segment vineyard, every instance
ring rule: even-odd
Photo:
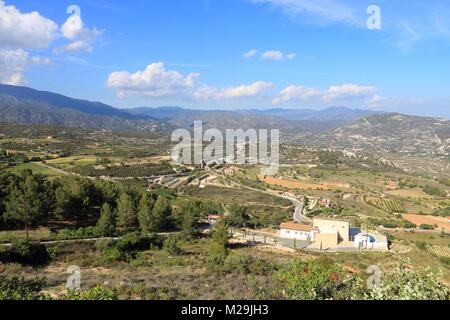
[[[403,206],[400,202],[392,200],[385,199],[380,197],[365,197],[364,201],[369,205],[373,206],[383,211],[390,213],[404,213],[405,211],[404,207]]]
[[[436,246],[429,246],[428,248],[429,252],[438,256],[439,257],[449,257],[450,259],[450,248],[448,247],[438,246],[434,245]]]

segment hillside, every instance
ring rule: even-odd
[[[448,155],[450,151],[450,121],[442,119],[404,115],[395,113],[370,116],[359,120],[354,123],[344,126],[332,131],[317,136],[308,142],[320,146],[331,147],[341,149],[362,149],[368,151],[399,152],[402,153],[431,153],[444,155]]]
[[[164,123],[150,119],[150,117],[133,115],[125,111],[97,102],[93,102],[71,98],[49,92],[40,91],[28,88],[4,85],[0,85],[0,122],[8,122],[22,124],[41,124],[71,127],[79,127],[89,129],[104,129],[116,131],[159,132],[164,132],[169,130],[170,126]]]

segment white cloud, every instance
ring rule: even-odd
[[[27,66],[28,62],[28,53],[22,49],[12,50],[8,50],[2,49],[0,52],[0,83],[14,85],[20,85],[26,83],[23,76],[23,73]]]
[[[280,51],[274,50],[270,50],[272,51],[267,51],[262,54],[261,58],[264,59],[269,59],[277,61],[283,60],[284,58],[284,54]]]
[[[343,84],[339,85],[332,85],[328,90],[327,94],[324,95],[324,101],[331,102],[339,99],[352,98],[361,98],[369,96],[376,92],[376,88],[372,86],[363,86],[355,84]]]
[[[116,88],[118,98],[124,98],[130,96],[145,96],[155,98],[167,98],[175,96],[179,97],[188,95],[193,88],[199,75],[198,73],[190,73],[186,77],[175,71],[166,70],[164,64],[160,62],[148,65],[144,71],[138,71],[134,73],[130,73],[125,71],[115,72],[111,73],[107,81],[107,87]]]
[[[286,59],[290,60],[294,60],[298,54],[294,53],[285,53],[279,50],[267,50],[269,51],[262,52],[260,56],[262,60],[269,60],[280,61]],[[257,49],[253,49],[243,54],[243,57],[249,59],[254,57],[260,53]]]
[[[331,86],[326,90],[322,90],[315,88],[310,88],[301,86],[291,85],[279,92],[272,102],[274,105],[292,102],[303,102],[307,101],[321,104],[325,103],[330,104],[328,103],[338,102],[346,104],[359,103],[369,106],[369,105],[374,106],[377,104],[384,102],[384,98],[377,94],[376,95],[377,87],[369,86],[365,86],[354,84],[340,84]]]
[[[257,55],[259,51],[255,49],[252,49],[247,52],[243,54],[243,57],[249,59]]]
[[[81,17],[81,11],[79,7],[75,6],[69,6],[68,13],[72,13],[72,14],[61,27],[61,33],[63,37],[72,41],[68,44],[60,47],[54,51],[58,53],[65,52],[75,52],[79,51],[92,52],[93,48],[93,45],[97,40],[104,32],[96,29],[97,28],[90,29],[85,26],[83,21]]]
[[[125,98],[130,96],[147,97],[158,99],[175,98],[191,99],[204,101],[209,100],[213,100],[232,99],[257,96],[274,85],[268,82],[258,81],[249,85],[243,85],[227,88],[217,88],[205,85],[200,85],[196,82],[200,75],[197,73],[191,73],[187,75],[183,75],[176,71],[166,69],[164,63],[160,62],[148,65],[145,70],[132,73],[125,71],[114,72],[110,74],[107,83],[108,87],[116,89],[118,98]]]
[[[281,91],[278,95],[273,101],[274,105],[294,100],[306,101],[313,97],[321,96],[320,90],[313,88],[308,88],[300,86],[290,85]]]
[[[208,100],[212,99],[214,100],[229,99],[249,97],[254,97],[259,95],[271,88],[274,85],[270,82],[258,81],[248,85],[241,85],[239,86],[221,89],[205,86],[200,88],[194,93],[194,97],[200,100]]]
[[[40,15],[38,12],[22,13],[17,9],[14,6],[6,5],[4,1],[0,0],[0,48],[15,49],[19,48],[26,49],[30,48],[37,49],[46,48],[57,36],[58,25],[54,22]]]

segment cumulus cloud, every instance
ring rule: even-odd
[[[12,85],[20,85],[26,83],[23,77],[23,73],[28,63],[28,53],[22,49],[12,50],[8,50],[4,49],[0,51],[0,83]]]
[[[295,100],[306,101],[313,97],[321,96],[320,90],[313,88],[308,88],[300,86],[290,85],[281,91],[278,95],[273,101],[273,104],[278,104],[289,101]]]
[[[154,98],[166,98],[174,96],[185,96],[192,90],[199,75],[198,73],[191,73],[186,76],[184,76],[176,71],[166,70],[164,64],[160,62],[148,65],[144,71],[139,71],[132,73],[125,71],[114,72],[109,75],[107,82],[108,87],[116,89],[118,98],[124,98],[130,96],[146,96]]]
[[[81,9],[77,6],[69,6],[67,10],[71,15],[61,27],[61,33],[63,37],[72,41],[68,44],[60,47],[54,50],[59,53],[64,52],[73,52],[80,51],[91,52],[93,49],[93,45],[97,40],[103,33],[103,31],[98,30],[95,28],[91,29],[86,27],[81,17]]]
[[[49,65],[53,62],[48,57],[34,56],[30,57],[28,52],[24,50],[20,49],[13,50],[5,49],[0,49],[0,83],[12,85],[21,85],[26,83],[24,76],[26,69],[33,65]]]
[[[107,82],[107,86],[116,90],[118,98],[125,98],[131,96],[147,97],[160,99],[169,98],[185,98],[205,101],[210,100],[232,99],[237,98],[257,96],[272,87],[272,83],[260,81],[247,85],[243,85],[227,88],[219,88],[197,84],[200,74],[194,73],[183,75],[176,71],[171,70],[167,70],[162,62],[159,62],[148,65],[145,70],[132,73],[125,71],[112,72],[109,76]]]
[[[248,85],[242,85],[234,87],[219,89],[212,87],[205,86],[200,88],[194,93],[194,97],[200,100],[208,100],[212,99],[214,100],[229,99],[249,97],[254,97],[259,95],[271,88],[274,85],[270,82],[258,81]]]
[[[55,50],[57,52],[92,51],[94,43],[102,35],[103,31],[87,28],[84,24],[81,18],[81,12],[79,6],[68,6],[67,13],[72,14],[61,27],[53,21],[36,12],[23,13],[14,6],[5,4],[5,1],[0,0],[0,82],[10,84],[22,84],[26,82],[23,74],[27,67],[34,65],[50,65],[52,62],[50,58],[39,56],[29,57],[28,49],[47,49],[58,39],[65,39],[71,42]]]
[[[4,0],[0,0],[0,48],[13,49],[21,48],[24,49],[38,49],[47,48],[53,40],[55,40],[57,36],[58,26],[55,22],[42,16],[37,12],[23,13],[13,6],[5,4]]]

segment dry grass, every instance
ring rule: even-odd
[[[398,189],[394,190],[386,191],[385,193],[390,195],[402,197],[407,198],[423,198],[430,199],[434,198],[432,197],[421,190],[417,189]]]

